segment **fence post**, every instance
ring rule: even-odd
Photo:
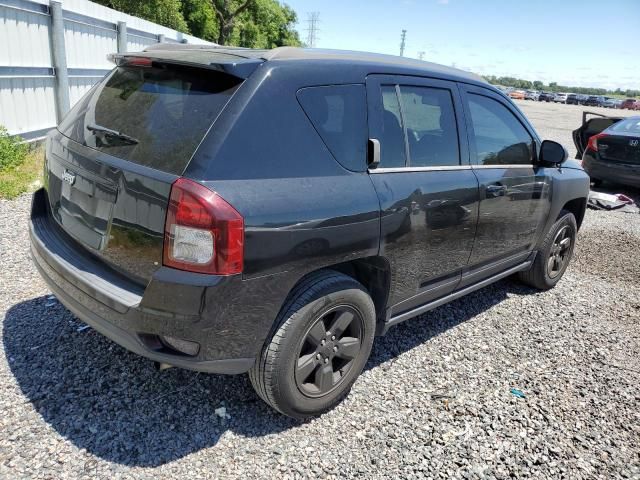
[[[118,53],[127,53],[127,25],[125,21],[118,21],[117,30],[117,49]]]
[[[69,83],[66,56],[64,29],[64,22],[61,2],[58,0],[50,0],[49,5],[52,19],[51,24],[52,58],[55,77],[55,86],[56,108],[57,120],[59,123],[70,109],[69,90]]]
[[[157,39],[159,44],[160,43],[164,43],[165,41],[165,35],[163,34],[158,34]]]

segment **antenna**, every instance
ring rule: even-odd
[[[405,56],[404,55],[405,46],[406,32],[408,32],[404,29],[403,28],[401,35],[400,54],[401,57]]]
[[[426,52],[424,51],[419,51],[418,54],[418,58],[419,60],[423,60],[424,58],[424,56]]]
[[[307,14],[307,21],[308,25],[307,32],[307,47],[312,48],[316,48],[317,38],[317,34],[319,30],[318,26],[320,13],[318,12],[311,12]]]

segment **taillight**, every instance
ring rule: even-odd
[[[244,221],[241,215],[219,195],[196,182],[184,178],[180,178],[172,184],[165,226],[163,254],[163,264],[169,267],[193,272],[226,275],[241,273],[243,269],[244,245]]]
[[[597,152],[598,150],[598,139],[608,136],[604,133],[599,133],[599,134],[591,136],[588,141],[587,148],[587,150],[592,150],[590,151]]]

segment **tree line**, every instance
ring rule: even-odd
[[[280,46],[300,46],[302,43],[295,28],[297,17],[294,10],[276,0],[93,0],[98,3],[113,9],[154,22],[181,32],[188,33],[200,38],[220,44],[253,48],[274,48]]]
[[[532,81],[520,79],[513,77],[500,77],[490,75],[482,77],[491,84],[512,87],[522,89],[528,89],[541,90],[553,92],[569,92],[581,94],[596,95],[603,95],[612,94],[630,97],[640,97],[640,90],[629,89],[623,90],[619,88],[615,90],[610,90],[602,88],[590,87],[575,87],[560,85],[555,82],[550,82],[547,86],[541,81]]]

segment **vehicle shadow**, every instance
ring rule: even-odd
[[[212,375],[177,369],[158,372],[150,361],[128,352],[84,325],[55,300],[44,296],[13,305],[5,315],[3,333],[4,350],[11,370],[21,390],[35,409],[49,425],[79,448],[108,461],[129,466],[158,466],[216,444],[222,435],[228,430],[239,436],[258,437],[297,427],[303,423],[277,414],[264,404],[253,391],[246,375],[232,376]],[[504,299],[509,294],[530,294],[532,290],[509,281],[503,281],[391,329],[385,337],[377,338],[366,369],[372,369],[490,308]],[[222,418],[214,412],[223,405],[232,418]]]

